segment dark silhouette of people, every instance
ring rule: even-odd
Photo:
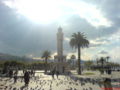
[[[34,70],[30,70],[32,71],[30,72],[33,77],[35,75],[35,71]]]
[[[24,78],[25,86],[27,86],[29,84],[30,76],[28,71],[27,70],[24,74]]]
[[[106,74],[108,74],[108,69],[105,70]]]
[[[18,82],[17,81],[17,76],[18,72],[17,69],[14,73],[14,78],[13,76],[14,80],[14,83]]]
[[[14,75],[14,83],[18,82],[17,81],[17,75]]]
[[[109,69],[108,72],[109,76],[112,72],[111,69]]]
[[[59,75],[59,71],[57,69],[56,73],[57,79]]]
[[[111,83],[111,79],[110,78],[106,78],[104,81],[104,90],[113,90]]]
[[[55,70],[56,69],[52,70],[51,75],[52,73],[52,78],[54,79]]]
[[[13,74],[13,70],[11,68],[9,71],[9,77],[12,78]]]
[[[2,71],[2,74],[4,74],[8,73],[8,71],[7,67],[4,67]]]
[[[65,72],[65,68],[64,66],[62,72],[64,73]]]
[[[23,74],[25,74],[25,70],[23,68]]]

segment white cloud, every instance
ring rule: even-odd
[[[54,52],[51,56],[52,60],[53,59],[55,58],[53,57],[57,55],[57,52]]]
[[[64,40],[69,42],[70,40],[70,38],[66,37],[65,36]]]
[[[109,46],[116,43],[119,43],[120,41],[120,30],[115,33],[111,34],[111,35],[98,38],[97,38],[94,40],[89,41],[93,44],[100,44],[105,45],[109,45]],[[116,45],[117,45],[118,44],[116,44]]]
[[[120,40],[120,29],[119,31],[111,35],[108,39],[112,41],[113,42],[119,42]]]
[[[114,47],[114,48],[110,50],[110,56],[112,59],[112,61],[116,62],[120,62],[120,52],[119,54],[120,50],[120,46],[118,47]]]
[[[105,40],[102,39],[104,38],[97,38],[93,40],[90,40],[90,47],[95,47],[103,45],[109,44],[109,42]]]
[[[89,60],[93,59],[94,55],[94,54],[89,52],[89,49],[82,49],[81,52],[81,59],[84,60]],[[67,55],[67,59],[70,59],[71,55],[75,55],[77,60],[78,56],[78,52],[76,51],[77,52],[68,53]]]
[[[103,50],[99,52],[99,54],[106,55],[108,54],[108,52]]]
[[[94,55],[85,51],[85,52],[82,53],[81,56],[82,54],[81,58],[84,60],[89,60],[93,59],[93,57]]]
[[[5,4],[8,6],[12,8],[16,8],[18,12],[22,14],[23,15],[27,16],[29,19],[36,20],[41,21],[39,20],[45,21],[49,21],[56,20],[60,22],[62,20],[70,16],[71,15],[77,14],[78,15],[82,18],[86,19],[90,24],[96,27],[102,26],[106,26],[107,27],[111,26],[111,22],[106,18],[105,18],[103,14],[100,10],[100,9],[97,8],[97,6],[90,4],[81,0],[80,1],[76,0],[78,1],[64,0],[58,0],[57,2],[54,0],[49,1],[49,0],[42,1],[38,0],[34,1],[35,0],[16,0],[15,2],[7,1],[5,1]]]
[[[66,2],[65,4],[66,6],[71,8],[73,10],[71,12],[74,14],[79,14],[80,16],[81,17],[85,19],[92,25],[96,27],[102,26],[106,26],[107,27],[111,26],[112,22],[111,22],[106,18],[105,18],[103,14],[100,10],[101,9],[99,9],[94,5],[81,1],[75,1],[77,2],[74,1],[72,2]]]
[[[120,42],[120,29],[119,31],[108,36],[106,36],[98,38],[91,40],[90,41],[90,45],[91,47],[94,46],[92,47],[96,46],[105,45],[109,45],[109,46],[113,44],[118,43]]]

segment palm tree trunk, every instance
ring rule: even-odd
[[[81,50],[79,45],[78,48],[78,74],[81,75]]]

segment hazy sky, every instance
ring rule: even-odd
[[[77,53],[75,49],[71,49],[69,45],[69,41],[72,34],[73,33],[80,32],[84,32],[87,38],[90,42],[90,47],[82,50],[82,59],[93,59],[100,56],[105,56],[109,55],[110,56],[112,61],[113,60],[119,62],[120,58],[120,25],[120,1],[118,0],[57,0],[5,0],[0,0],[0,52],[4,53],[8,53],[17,55],[22,56],[24,55],[32,57],[40,57],[42,52],[45,50],[50,50],[54,55],[56,52],[56,33],[59,26],[63,27],[64,37],[64,51],[65,55],[71,55],[71,53],[77,54],[75,53]]]

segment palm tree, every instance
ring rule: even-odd
[[[51,56],[51,52],[46,50],[46,51],[43,52],[42,57],[43,58],[45,59],[45,74],[47,71],[47,62],[48,64],[47,60],[51,57],[50,54]]]
[[[102,57],[101,56],[100,61],[102,68],[104,67],[104,63],[106,62],[106,58]]]
[[[77,48],[78,50],[78,74],[81,74],[81,48],[83,48],[88,47],[89,43],[89,42],[84,35],[84,33],[83,33],[77,32],[79,33],[73,33],[72,37],[70,41],[70,46],[73,48]]]
[[[99,61],[101,64],[102,69],[101,74],[105,73],[104,72],[104,65],[106,62],[106,58],[105,57],[101,57],[99,60]]]

